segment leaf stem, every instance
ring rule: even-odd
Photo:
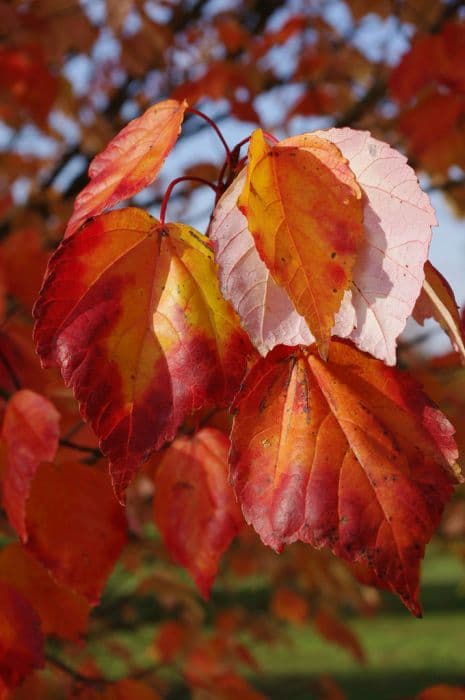
[[[239,152],[241,148],[249,142],[251,138],[251,136],[248,136],[240,141],[240,142],[236,144],[233,150],[233,152]]]
[[[81,445],[70,440],[66,438],[60,438],[59,443],[61,446],[70,448],[71,449],[87,453],[97,457],[103,456],[101,452],[98,448],[88,447],[90,446]]]
[[[233,158],[230,159],[225,160],[218,176],[216,197],[215,200],[215,206],[216,204],[226,188],[229,181],[224,182],[224,178],[229,166],[230,171],[233,163]],[[233,150],[232,155],[235,154]]]
[[[240,142],[236,144],[232,150],[232,152],[239,152],[242,147],[243,146],[249,142],[252,136],[248,136],[240,141]],[[275,144],[279,144],[279,141],[275,136],[268,132],[264,131],[263,133],[266,138],[271,141]]]
[[[206,121],[214,130],[223,144],[226,154],[226,159],[229,163],[231,156],[231,152],[227,143],[221,131],[214,121],[202,112],[192,107],[187,107],[186,111]]]
[[[191,181],[198,182],[207,186],[211,188],[216,194],[218,190],[217,186],[211,182],[203,178],[195,176],[183,176],[176,178],[169,184],[165,193],[161,204],[160,213],[160,223],[164,226],[165,222],[166,211],[170,196],[174,188],[178,183],[186,181]]]
[[[105,679],[88,676],[79,673],[66,663],[60,659],[51,654],[47,654],[46,657],[47,662],[59,669],[79,683],[90,686],[102,686],[108,683]]]
[[[275,144],[277,144],[279,143],[279,139],[278,139],[273,135],[270,133],[266,131],[263,132],[263,133],[265,137],[271,141]]]

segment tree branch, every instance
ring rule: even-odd
[[[109,683],[104,679],[85,675],[78,672],[65,662],[52,654],[48,653],[45,658],[47,662],[54,666],[65,673],[72,678],[75,682],[90,686],[103,686]]]
[[[452,191],[456,188],[465,187],[465,177],[458,179],[449,179],[442,182],[432,184],[425,188],[425,192],[432,192],[437,191],[448,192]]]

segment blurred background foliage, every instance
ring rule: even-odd
[[[62,458],[91,460],[98,455],[94,437],[80,421],[75,403],[53,372],[41,372],[31,341],[31,310],[50,253],[61,239],[75,196],[86,183],[89,162],[125,124],[155,102],[170,97],[187,100],[215,120],[232,146],[259,124],[279,137],[336,125],[364,129],[406,153],[438,207],[439,219],[455,215],[456,249],[442,245],[442,259],[465,269],[462,217],[465,213],[465,3],[455,0],[288,0],[198,0],[189,2],[137,0],[0,0],[0,387],[4,400],[19,387],[33,389],[49,397],[62,413]],[[447,510],[439,534],[429,550],[423,578],[424,621],[415,620],[391,598],[362,583],[365,574],[338,561],[331,555],[296,543],[279,556],[264,547],[250,530],[245,528],[225,556],[209,603],[202,602],[187,575],[172,563],[154,526],[151,508],[155,457],[129,490],[128,507],[130,538],[99,606],[92,612],[85,645],[49,638],[46,670],[32,675],[10,696],[17,700],[45,698],[194,698],[198,700],[238,698],[396,699],[459,700],[464,690],[438,690],[418,695],[425,687],[441,683],[465,685],[465,600],[464,596],[465,498],[461,489]],[[456,425],[459,445],[464,447],[465,373],[454,353],[435,356],[430,328],[412,331],[401,343],[400,364],[411,369]],[[217,178],[223,153],[209,127],[191,114],[160,178],[133,200],[156,215],[172,173]],[[191,184],[178,188],[170,201],[170,218],[189,221],[200,229],[207,227],[212,194]],[[5,517],[1,520],[1,541],[5,552],[14,540]],[[113,693],[110,682],[130,678]]]

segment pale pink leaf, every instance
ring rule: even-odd
[[[313,132],[312,136],[326,138],[336,145],[347,159],[366,198],[364,211],[365,239],[354,270],[352,289],[345,294],[334,330],[335,335],[350,338],[359,348],[392,365],[396,363],[396,339],[402,331],[420,293],[424,278],[424,265],[427,259],[431,237],[431,227],[438,223],[428,197],[420,188],[415,172],[407,163],[406,157],[388,145],[372,137],[369,132],[344,128],[327,130]],[[305,135],[287,139],[281,144],[305,147]],[[349,333],[350,321],[353,326]]]
[[[237,207],[237,200],[245,184],[246,171],[242,170],[218,202],[210,228],[210,238],[214,244],[216,261],[219,267],[219,275],[221,290],[224,296],[234,305],[243,325],[259,352],[264,355],[275,346],[279,344],[296,345],[310,345],[314,340],[303,317],[298,314],[284,289],[276,284],[264,262],[259,257],[253,237],[248,228],[246,218]]]
[[[347,291],[335,320],[333,335],[351,339],[361,349],[390,364],[396,362],[396,341],[413,309],[424,280],[423,267],[428,255],[432,227],[437,222],[428,197],[421,189],[414,171],[407,165],[406,158],[387,144],[373,138],[369,132],[335,128],[310,134],[332,141],[347,159],[364,193],[365,198],[364,219],[366,237],[354,269],[352,289]],[[275,284],[255,248],[245,218],[235,205],[246,177],[242,172],[219,201],[211,227],[210,235],[215,244],[221,286],[224,296],[232,302],[252,340],[263,355],[278,344],[294,345],[311,344],[314,340],[303,319],[295,310],[285,290]],[[305,134],[284,140],[281,145],[305,147]]]

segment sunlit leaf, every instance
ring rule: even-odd
[[[304,317],[323,355],[327,354],[328,344],[335,316],[340,307],[345,290],[350,287],[357,253],[363,240],[363,208],[360,188],[340,151],[326,140],[308,135],[304,148],[283,144],[270,147],[266,144],[262,131],[258,130],[252,135],[249,152],[248,181],[240,200],[259,253],[277,283],[285,288],[298,312]]]
[[[334,341],[327,365],[314,352],[278,347],[253,367],[236,399],[237,414],[233,425],[231,459],[232,479],[246,519],[254,526],[264,542],[279,551],[286,544],[299,539],[318,547],[327,546],[336,554],[350,561],[362,559],[395,591],[414,614],[421,614],[418,599],[419,563],[457,478],[451,467],[457,458],[452,426],[442,413],[429,402],[417,384],[405,374],[363,354],[340,341]]]
[[[120,498],[140,463],[165,442],[173,439],[180,424],[189,414],[204,407],[225,406],[234,395],[244,374],[249,343],[232,308],[221,296],[208,239],[187,226],[176,224],[163,225],[139,209],[123,209],[98,217],[61,245],[51,260],[41,296],[35,308],[37,350],[45,366],[58,365],[100,440],[101,449],[111,460],[111,471],[116,492]]]
[[[415,301],[420,293],[424,275],[423,267],[428,255],[432,226],[436,225],[436,217],[428,197],[420,188],[416,174],[403,154],[371,136],[368,132],[344,128],[314,132],[319,136],[333,142],[347,160],[364,194],[364,208],[363,217],[365,236],[353,273],[353,283],[342,304],[334,333],[343,337],[348,337],[361,349],[391,364],[396,363],[396,341],[413,309]],[[285,142],[302,144],[302,136]]]
[[[85,220],[102,212],[124,199],[128,199],[152,182],[157,175],[178,137],[187,103],[174,100],[165,100],[152,106],[141,116],[133,120],[115,136],[102,153],[98,154],[91,163],[89,169],[90,182],[82,191],[76,199],[73,214],[67,226],[66,236],[71,235]]]
[[[225,298],[231,301],[256,348],[263,354],[279,344],[296,345],[300,344],[307,345],[313,343],[313,338],[303,317],[298,314],[286,291],[275,282],[269,270],[259,256],[253,237],[249,231],[247,219],[239,209],[238,199],[244,187],[246,176],[245,169],[233,182],[218,202],[210,226],[210,237],[215,246],[215,258],[218,264],[221,289]]]
[[[287,139],[280,144],[305,149],[306,141],[319,137],[334,142],[346,158],[364,194],[363,211],[365,239],[361,245],[353,272],[352,288],[346,291],[331,332],[340,337],[349,337],[362,349],[391,364],[395,364],[397,337],[403,329],[421,289],[431,234],[431,226],[435,224],[435,217],[427,196],[421,191],[415,173],[407,164],[403,155],[364,132],[345,128],[320,131]],[[246,220],[237,205],[238,194],[245,176],[242,172],[219,201],[210,227],[212,239],[215,243],[221,285],[224,296],[232,302],[252,340],[262,354],[280,343],[288,345],[311,344],[314,339],[303,318],[296,310],[285,289],[277,285],[265,264],[260,259]]]
[[[454,293],[448,282],[428,260],[425,265],[425,279],[421,293],[417,301],[413,314],[416,321],[422,325],[427,318],[434,318],[448,334],[453,347],[460,355],[462,364],[465,364],[465,342],[464,331]]]

